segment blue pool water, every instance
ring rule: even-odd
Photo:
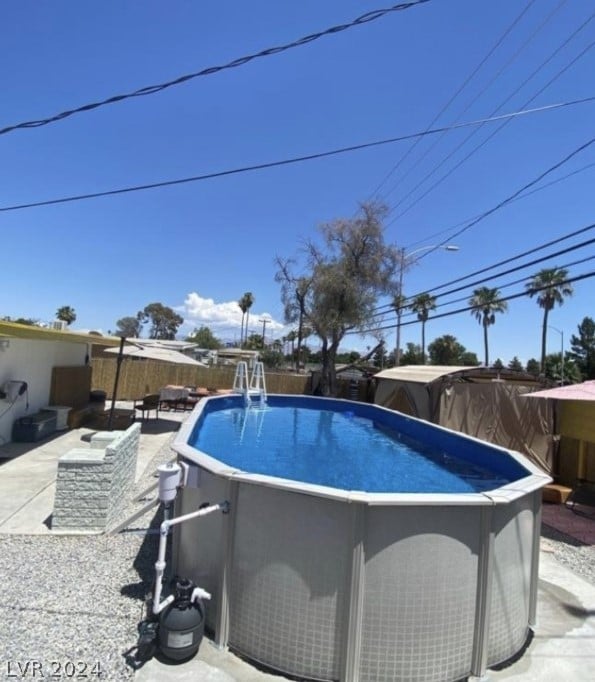
[[[374,492],[450,493],[479,492],[500,487],[527,473],[515,462],[491,467],[469,456],[469,444],[462,439],[461,456],[457,456],[456,438],[428,445],[387,423],[387,419],[377,420],[367,415],[371,410],[345,409],[345,403],[332,402],[343,406],[341,410],[311,409],[303,399],[283,406],[270,397],[268,406],[262,409],[240,407],[237,399],[220,402],[212,408],[207,404],[188,444],[230,466],[243,471],[347,490]],[[507,455],[498,453],[502,459],[509,459]]]

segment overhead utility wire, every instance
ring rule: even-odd
[[[436,245],[436,247],[421,255],[418,260],[420,260],[447,243],[452,239],[462,234],[483,220],[490,215],[509,203],[510,203],[522,193],[539,182],[545,177],[559,168],[578,154],[582,152],[595,142],[595,137],[577,148],[561,160],[542,173],[536,178],[518,190],[491,209],[485,212],[456,232],[452,234],[449,238]]]
[[[507,103],[551,61],[595,16],[595,11],[569,36],[550,55],[547,59],[543,62],[510,94],[494,109],[489,113],[494,116]],[[416,205],[470,158],[505,126],[506,121],[494,131],[485,139],[475,147],[454,166],[436,181],[408,206],[393,218],[393,222],[404,215]],[[480,130],[482,126],[474,130],[461,142],[436,166],[428,173],[406,194],[391,208],[391,212],[395,210],[436,172]],[[526,107],[592,48],[595,43],[591,43],[568,64],[556,74],[541,88],[531,97],[523,103],[522,108]]]
[[[530,281],[533,277],[530,275],[499,285],[499,289],[508,288],[524,282]],[[563,264],[558,266],[565,269],[588,262],[595,259],[595,255],[592,255],[579,260]],[[437,304],[435,308],[441,308],[453,305],[453,304],[468,300],[468,294],[464,296]],[[392,318],[385,317],[379,322],[383,324],[392,321],[393,327],[397,321],[396,317]],[[404,310],[402,313],[402,317],[410,317],[416,314],[414,311],[408,310]],[[391,311],[385,311],[381,314],[388,316]]]
[[[536,36],[568,0],[562,0],[541,23],[509,59],[489,81],[467,104],[459,113],[453,122],[458,122],[461,118],[479,99],[506,70],[513,64],[523,51],[533,40]],[[441,133],[432,143],[405,173],[391,187],[383,196],[388,197],[394,190],[410,176],[413,171],[433,150],[441,141],[447,133]],[[403,201],[415,191],[419,185],[418,183],[401,201]],[[500,104],[501,109],[504,103]]]
[[[579,168],[569,173],[521,195],[511,201],[511,203],[524,199],[534,194],[587,170],[591,168],[595,167],[595,161]],[[405,249],[407,250],[411,248],[443,234],[448,233],[472,220],[480,214],[476,215],[459,222],[447,228],[445,228],[428,236],[423,239],[409,244]]]
[[[462,312],[467,312],[473,310],[477,306],[465,306],[467,307],[455,310],[428,317],[428,321],[445,317]],[[595,276],[595,270],[575,277],[565,279],[560,285],[570,284],[579,281]],[[497,302],[505,302],[523,297],[529,295],[529,291],[525,291],[499,298]],[[548,289],[548,284],[542,287],[531,289],[532,294]],[[411,321],[404,324],[406,325],[410,325],[419,321]]]
[[[0,135],[8,133],[17,129],[24,129],[44,126],[58,121],[79,113],[86,112],[131,98],[151,95],[171,87],[200,77],[214,74],[224,70],[241,66],[256,59],[266,57],[284,52],[293,48],[300,47],[326,36],[336,34],[357,26],[372,22],[390,13],[406,10],[418,5],[426,3],[431,0],[412,0],[385,8],[370,11],[350,22],[334,26],[324,30],[308,35],[286,44],[265,49],[256,53],[241,57],[225,64],[206,68],[200,71],[180,76],[168,82],[144,87],[129,93],[112,96],[106,99],[67,110],[47,118],[23,122],[0,129]]]
[[[589,231],[595,228],[595,223],[591,223],[585,227],[570,233],[564,236],[548,242],[542,245],[526,251],[516,256],[502,260],[490,266],[479,269],[468,275],[456,279],[428,290],[429,293],[453,284],[457,284],[472,277],[489,271],[499,267],[556,244]],[[551,258],[565,253],[578,247],[586,246],[595,241],[595,239],[591,239],[569,248],[557,251],[546,257]],[[544,259],[540,259],[529,262],[527,265],[534,264]]]
[[[469,293],[463,296],[436,304],[436,308],[444,308],[463,301],[468,301],[469,297]],[[532,280],[532,275],[528,275],[506,283],[499,285],[498,289],[504,289],[524,282],[527,283]],[[591,261],[595,259],[595,254],[572,262],[563,264],[558,267],[565,268],[565,269]],[[385,316],[381,321],[383,323],[392,321],[393,325],[397,322],[397,318],[388,317],[391,311],[386,311],[382,314]],[[408,310],[403,310],[402,317],[410,317],[416,314],[414,311]]]
[[[468,311],[476,310],[476,306],[469,305],[467,307],[446,312],[428,317],[427,321],[446,317]],[[505,297],[498,297],[498,302],[511,300],[530,294],[526,289],[525,291]],[[578,276],[574,278],[566,279],[562,284],[571,283],[595,275],[595,271],[590,272],[585,275]],[[382,331],[394,328],[396,319],[385,326],[372,328],[370,332]],[[401,326],[407,326],[421,322],[418,317],[418,319],[405,322],[401,322]],[[464,297],[447,303],[440,304],[436,307],[440,307],[464,300],[468,297]],[[549,287],[547,285],[538,289],[531,289],[536,293]],[[528,278],[519,279],[514,283],[519,283]],[[347,334],[357,333],[361,332],[351,331]],[[415,313],[407,313],[408,317]],[[385,318],[382,323],[387,322]],[[591,260],[593,257],[584,260]]]
[[[424,293],[432,293],[438,290],[464,281],[471,278],[512,262],[579,235],[589,231],[595,228],[595,222],[577,230],[573,231],[555,239],[544,243],[518,254],[504,259],[493,264],[474,271],[466,275],[458,277],[445,283],[424,290]],[[384,304],[374,309],[377,310],[384,307],[389,308],[393,307],[392,304]],[[553,252],[550,257],[555,257],[564,251]]]
[[[528,262],[491,275],[444,292],[434,295],[435,298],[443,297],[498,278],[503,276],[552,259],[571,252],[585,247],[595,243],[595,238],[577,244],[554,252]],[[452,281],[451,283],[458,283],[472,277],[477,274],[483,273],[496,267],[503,264],[509,263],[535,251],[545,248],[550,245],[548,244],[503,261]],[[377,307],[372,315],[380,315],[385,314],[395,308],[391,302]],[[438,289],[442,288],[447,285],[445,284],[429,289],[424,289],[422,293],[426,293],[430,294]],[[595,228],[595,222],[579,231],[582,232]],[[405,301],[411,301],[419,294],[413,294],[405,298]],[[409,304],[405,303],[403,307]]]
[[[595,259],[595,254],[581,259],[567,263],[562,264],[556,267],[566,269],[591,261]],[[525,282],[532,280],[533,275],[528,275],[504,284],[498,285],[498,289],[503,289]],[[468,299],[468,295],[440,303],[437,304],[437,308],[448,306]],[[415,314],[412,312],[404,314],[409,315]]]
[[[549,105],[528,110],[514,112],[509,114],[500,115],[492,119],[484,119],[456,124],[450,127],[443,127],[430,130],[346,147],[307,155],[231,169],[195,176],[97,192],[9,206],[0,207],[0,212],[5,212],[78,201],[133,192],[189,183],[282,166],[318,159],[402,141],[421,136],[436,134],[447,129],[462,128],[482,124],[491,120],[495,121],[518,116],[532,114],[595,101],[595,95],[577,100]]]
[[[505,121],[485,139],[477,145],[449,170],[437,180],[416,199],[392,219],[391,224],[406,214],[416,205],[470,158],[505,127],[508,122]],[[498,106],[489,114],[494,115],[517,93],[564,47],[595,17],[595,12],[577,29],[552,53],[548,59],[544,62]],[[403,202],[436,172],[483,127],[482,126],[473,131],[416,185],[391,208],[391,212],[396,210]],[[532,96],[522,104],[522,109],[532,102],[591,49],[595,45],[595,41],[587,46],[568,64],[559,71],[541,88]]]
[[[413,263],[418,262],[444,245],[446,245],[451,239],[456,237],[463,233],[487,217],[515,200],[525,191],[536,184],[542,179],[567,162],[576,155],[581,152],[595,142],[595,138],[593,138],[573,151],[560,161],[551,167],[492,208],[485,211],[466,223],[464,227],[450,236],[448,240],[444,240],[424,253],[416,257]],[[470,277],[481,272],[481,270],[465,277],[454,280],[446,284],[435,287],[440,288]],[[589,226],[578,231],[576,234],[585,231],[591,227]],[[552,242],[553,244],[568,237],[563,237]],[[501,264],[499,263],[486,269],[491,269]],[[533,250],[538,250],[549,245],[548,244]],[[527,254],[521,254],[518,258],[522,257]],[[388,307],[391,304],[383,304]],[[509,262],[509,259],[503,262]]]
[[[427,126],[426,130],[430,130],[452,103],[464,89],[514,28],[533,4],[537,0],[530,0],[527,5],[508,27],[489,51],[444,105]],[[375,189],[372,191],[372,196],[376,195],[381,188],[396,171],[404,161],[414,150],[422,138],[417,138],[401,157]]]
[[[426,322],[474,310],[476,306],[469,306],[435,315],[427,318]],[[595,270],[575,277],[565,279],[561,284],[562,285],[584,280],[589,278],[595,276]],[[498,302],[504,302],[530,295],[528,291],[522,292],[499,298]],[[369,332],[375,332],[387,330],[394,328],[394,323],[386,326],[379,327],[369,330]],[[419,320],[412,320],[412,321],[401,323],[401,327],[419,323]],[[548,286],[531,289],[532,293],[537,293],[550,287]],[[345,335],[354,334],[361,334],[361,331],[350,331]]]
[[[571,252],[585,247],[595,243],[595,237],[580,243],[541,257],[520,265],[508,269],[490,276],[479,279],[469,283],[446,291],[436,295],[435,298],[439,298],[445,296],[462,291],[471,287],[488,282],[501,277],[552,259]],[[407,300],[413,300],[415,295],[407,297]],[[374,314],[385,314],[386,311]],[[588,227],[595,227],[595,223]],[[423,293],[430,293],[426,289]]]

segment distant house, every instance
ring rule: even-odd
[[[241,361],[246,361],[251,369],[255,362],[259,360],[260,355],[259,351],[236,348],[230,348],[226,347],[213,352],[216,353],[216,364],[221,365],[235,365]]]
[[[358,363],[352,363],[350,364],[339,364],[335,366],[337,381],[337,397],[344,398],[366,402],[372,402],[373,398],[373,388],[371,378],[378,369],[369,365]],[[311,390],[315,395],[321,380],[321,368],[317,367],[311,370]]]
[[[126,337],[127,344],[136,344],[143,347],[150,348],[157,348],[176,351],[193,358],[197,359],[196,354],[199,349],[197,344],[184,341],[140,338]],[[93,357],[101,357],[112,358],[113,356],[104,352],[105,346],[113,346],[113,343],[103,343],[102,338],[98,338],[94,344],[93,349]],[[103,337],[103,339],[110,339],[114,337]]]

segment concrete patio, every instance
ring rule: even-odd
[[[0,533],[28,534],[32,535],[51,533],[49,521],[53,508],[58,459],[71,449],[85,446],[95,431],[89,428],[81,428],[57,433],[37,443],[10,443],[0,446]],[[142,425],[137,464],[136,479],[137,481],[153,457],[167,442],[188,414],[173,411],[161,413],[161,419],[147,419]]]

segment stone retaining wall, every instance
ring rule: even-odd
[[[134,424],[125,431],[99,432],[92,436],[89,448],[73,448],[59,459],[55,498],[52,520],[52,530],[80,532],[98,532],[105,531],[117,521],[128,501],[127,496],[134,484],[141,424]]]

